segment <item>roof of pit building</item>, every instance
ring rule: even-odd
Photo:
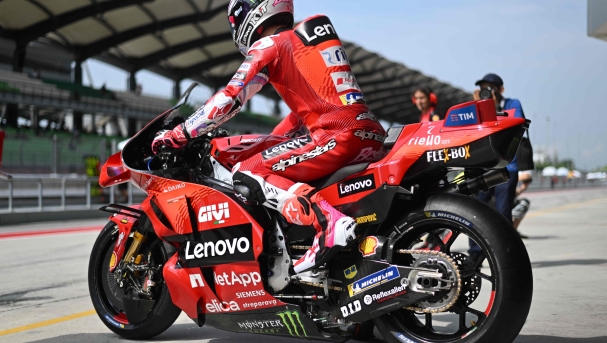
[[[95,58],[130,72],[146,69],[173,80],[192,79],[215,89],[225,86],[244,59],[234,46],[226,19],[226,11],[229,0],[75,0],[65,1],[43,0],[2,0],[0,7],[0,62],[11,63],[15,47],[27,45],[25,65],[68,73],[73,60],[83,61],[89,58]],[[418,119],[420,113],[411,102],[411,93],[416,87],[425,86],[432,88],[440,100],[437,111],[444,113],[451,106],[471,99],[471,94],[395,62],[390,61],[378,54],[368,51],[356,43],[344,41],[344,45],[358,82],[372,111],[381,119],[391,122],[411,123]],[[276,101],[280,99],[271,87],[264,87],[261,94]]]

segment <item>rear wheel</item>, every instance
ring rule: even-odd
[[[450,194],[442,194],[429,197],[424,207],[420,207],[394,226],[393,232],[386,234],[397,240],[394,251],[401,249],[417,250],[430,249],[447,254],[457,264],[461,277],[462,290],[452,307],[442,313],[431,313],[433,309],[439,309],[452,300],[451,293],[440,294],[414,305],[417,311],[402,309],[376,318],[374,322],[384,338],[389,342],[440,342],[444,343],[459,342],[512,342],[520,331],[528,315],[532,297],[532,273],[528,254],[520,238],[509,222],[493,209],[473,198]],[[411,256],[394,254],[393,259],[394,264],[410,264]],[[468,240],[475,242],[480,248],[477,254],[468,252]]]
[[[110,260],[117,237],[118,230],[113,222],[109,222],[100,233],[93,248],[89,264],[89,292],[96,311],[102,321],[110,330],[127,339],[149,339],[163,332],[171,326],[182,311],[172,303],[166,284],[161,280],[156,280],[156,289],[152,292],[154,303],[150,311],[144,319],[137,323],[129,323],[125,311],[123,297],[132,295],[126,287],[120,287],[113,273],[109,271]],[[151,257],[152,263],[157,266],[164,265],[168,258],[162,242],[156,239],[145,242],[140,249],[140,253]],[[156,277],[162,278],[162,269]],[[130,243],[130,239],[126,243],[127,248]]]

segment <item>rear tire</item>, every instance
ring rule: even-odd
[[[173,304],[166,285],[163,284],[152,310],[144,320],[136,324],[130,324],[120,308],[122,296],[111,294],[111,290],[118,293],[122,289],[116,289],[115,283],[110,285],[113,274],[109,274],[109,260],[117,238],[117,228],[113,222],[109,222],[101,232],[95,243],[90,257],[88,278],[89,282],[89,292],[95,309],[99,317],[108,328],[120,336],[129,339],[148,339],[158,335],[167,330],[174,322],[182,311]],[[159,253],[163,260],[158,262],[163,264],[169,259],[162,244],[159,243]],[[130,241],[127,241],[127,248]]]
[[[373,320],[386,341],[397,343],[439,342],[443,343],[462,342],[469,343],[478,342],[509,343],[514,341],[525,323],[531,305],[533,285],[531,265],[525,246],[517,233],[509,222],[499,213],[487,205],[473,198],[452,194],[440,194],[429,197],[424,205],[412,211],[384,235],[395,238],[400,236],[395,247],[404,248],[398,244],[417,239],[422,227],[450,225],[456,233],[458,228],[480,245],[486,258],[484,263],[490,265],[493,282],[493,302],[484,312],[478,311],[481,319],[466,332],[461,325],[456,333],[449,335],[442,335],[434,330],[431,325],[427,328],[419,325],[412,311],[402,310],[394,311]],[[460,220],[445,218],[433,218],[426,215],[429,211],[446,212],[460,218]],[[466,319],[467,305],[461,305]],[[441,251],[446,250],[450,253],[450,247],[441,246]],[[468,221],[467,225],[462,225],[461,219]],[[459,302],[464,302],[461,292]]]

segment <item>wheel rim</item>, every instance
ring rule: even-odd
[[[105,313],[103,313],[111,318],[105,318],[122,324],[121,328],[126,329],[133,326],[127,326],[129,323],[123,306],[122,298],[125,294],[123,289],[119,287],[114,277],[113,273],[109,271],[109,266],[111,257],[116,239],[117,230],[112,236],[103,249],[102,258],[98,260],[98,264],[96,269],[97,273],[97,282],[96,286],[98,298]],[[140,250],[152,251],[152,257],[153,261],[161,260],[166,262],[166,257],[163,250],[156,244],[154,244],[146,249],[144,245]],[[153,313],[163,298],[162,289],[167,287],[163,284],[156,292],[156,301],[149,313]],[[131,240],[130,238],[125,244],[128,246]]]
[[[402,310],[391,313],[394,321],[402,331],[415,338],[426,341],[439,342],[454,342],[462,340],[482,328],[490,314],[497,291],[499,274],[494,257],[484,241],[469,228],[447,220],[433,218],[432,220],[424,220],[415,224],[413,228],[408,229],[404,235],[396,242],[394,250],[401,249],[428,249],[440,251],[451,256],[456,262],[460,271],[463,287],[458,300],[448,311],[436,314],[427,313],[419,314],[406,310]],[[467,251],[462,252],[451,251],[456,240],[461,251],[461,239],[470,238],[480,246],[482,253],[474,263],[469,259]],[[398,258],[396,254],[392,262],[398,263]],[[481,268],[484,264],[489,268]],[[482,303],[477,305],[477,299]],[[484,290],[482,297],[478,298]],[[481,287],[478,282],[483,282]]]

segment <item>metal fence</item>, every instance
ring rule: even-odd
[[[143,200],[146,194],[129,183],[124,184],[124,193],[116,186],[103,189],[99,187],[97,178],[67,176],[51,177],[32,176],[17,176],[9,179],[0,179],[0,213],[57,211],[72,210],[94,209],[104,204],[115,203],[123,203],[129,205]]]

